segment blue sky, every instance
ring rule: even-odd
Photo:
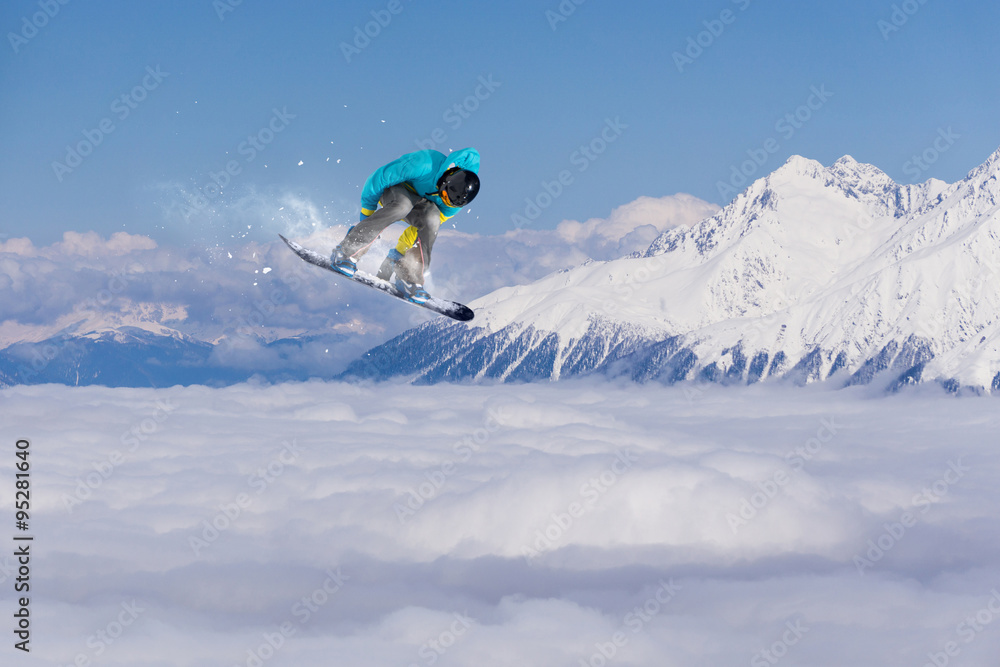
[[[230,205],[252,192],[263,198],[289,193],[315,205],[329,225],[355,219],[360,188],[370,171],[423,143],[445,150],[475,145],[483,155],[483,189],[471,212],[454,219],[461,229],[495,235],[513,227],[511,215],[526,213],[526,198],[544,204],[532,225],[550,229],[563,220],[606,216],[613,208],[638,198],[686,192],[721,205],[727,201],[717,184],[766,145],[772,149],[751,176],[764,176],[796,153],[830,164],[844,154],[875,164],[901,182],[960,179],[1000,146],[1000,92],[994,84],[1000,47],[994,38],[1000,7],[968,1],[800,3],[735,0],[612,3],[606,0],[484,3],[422,0],[265,3],[253,0],[144,1],[10,0],[0,10],[5,45],[0,48],[0,211],[0,233],[51,243],[65,230],[140,233],[171,242],[229,238],[236,229],[261,240],[273,238],[273,229],[245,222]],[[186,197],[219,179],[229,163],[234,169],[222,194],[209,190],[211,217],[197,218],[198,229],[177,214]],[[950,129],[947,151],[916,169],[911,161]],[[343,48],[379,18],[385,25],[347,55]],[[705,48],[679,67],[676,56],[700,39]],[[96,144],[74,167],[67,149],[82,144]],[[564,171],[569,175],[560,194],[550,201],[544,194]],[[779,125],[783,117],[797,112],[808,121]],[[591,144],[604,152],[587,156],[579,148]]]

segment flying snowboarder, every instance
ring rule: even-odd
[[[475,148],[464,148],[447,156],[436,150],[422,150],[406,154],[376,170],[367,180],[362,192],[360,220],[334,250],[330,259],[330,268],[346,276],[353,277],[357,270],[356,262],[371,246],[385,228],[398,221],[410,223],[382,264],[377,277],[388,282],[395,272],[396,286],[415,303],[422,304],[431,298],[423,286],[437,232],[443,222],[456,214],[474,199],[480,188],[479,176],[480,156]]]

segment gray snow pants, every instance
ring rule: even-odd
[[[404,221],[417,228],[418,234],[415,244],[396,265],[396,273],[409,282],[423,283],[423,275],[430,263],[432,249],[441,222],[439,210],[434,203],[412,192],[402,184],[385,189],[380,199],[381,206],[370,216],[353,227],[341,243],[340,248],[348,255],[356,259],[365,254],[384,229],[398,221]]]

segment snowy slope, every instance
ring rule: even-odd
[[[717,215],[689,228],[675,228],[661,235],[644,254],[606,262],[592,262],[524,286],[501,289],[472,304],[478,313],[472,327],[430,323],[372,351],[348,372],[359,375],[416,374],[424,380],[557,378],[601,369],[627,372],[635,377],[674,380],[697,377],[744,382],[788,375],[806,383],[840,372],[851,383],[868,383],[885,370],[897,384],[932,379],[990,390],[1000,370],[1000,340],[997,321],[1000,310],[1000,222],[998,214],[1000,151],[953,186],[934,179],[919,185],[899,185],[879,169],[844,156],[830,167],[796,156],[768,177],[758,180]],[[420,348],[418,357],[400,359],[402,347]]]

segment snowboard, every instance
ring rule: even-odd
[[[474,311],[463,304],[433,297],[421,304],[410,300],[407,294],[391,283],[378,278],[362,271],[357,271],[353,277],[348,277],[335,270],[331,265],[329,257],[304,247],[290,240],[279,234],[280,238],[301,258],[309,263],[328,270],[346,279],[375,289],[404,301],[459,321],[471,321],[474,317]]]

